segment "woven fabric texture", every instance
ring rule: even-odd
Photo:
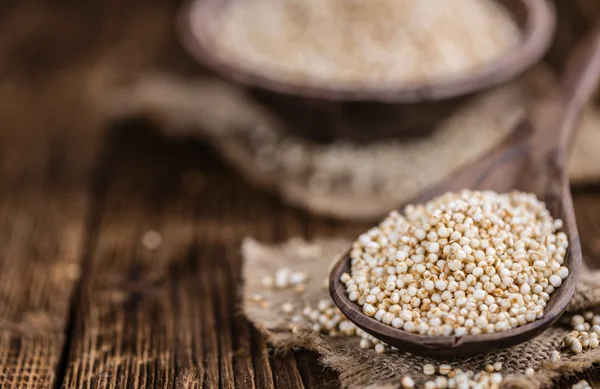
[[[145,74],[136,82],[107,96],[103,109],[110,115],[118,117],[133,113],[141,113],[159,122],[161,129],[173,136],[200,136],[212,142],[225,158],[251,182],[278,193],[287,202],[320,214],[344,220],[376,220],[423,190],[434,185],[455,170],[472,162],[502,141],[535,99],[553,83],[552,73],[540,65],[515,81],[477,95],[440,123],[430,136],[408,142],[390,141],[366,145],[353,144],[317,145],[291,135],[272,117],[240,88],[210,77],[188,80],[160,74]],[[596,151],[600,145],[600,110],[596,107],[590,107],[583,115],[569,165],[569,172],[572,183],[583,184],[600,179],[600,155]],[[340,147],[349,158],[337,164]],[[292,163],[300,155],[300,165]],[[291,169],[284,167],[290,163],[295,166]]]

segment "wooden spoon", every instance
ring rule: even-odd
[[[451,357],[466,356],[508,347],[524,342],[540,334],[558,319],[572,298],[581,268],[581,249],[565,165],[567,152],[579,114],[594,93],[600,74],[600,20],[592,31],[578,46],[569,59],[561,82],[549,93],[537,102],[527,116],[514,130],[505,141],[492,152],[417,198],[412,202],[424,202],[439,194],[465,188],[494,190],[500,192],[507,192],[514,189],[534,193],[545,202],[552,216],[563,220],[563,228],[569,239],[569,245],[565,261],[570,273],[561,286],[552,295],[544,311],[544,317],[531,323],[504,332],[461,337],[449,336],[426,336],[410,333],[382,323],[364,314],[358,304],[349,300],[344,285],[340,280],[342,273],[350,271],[349,252],[334,266],[330,275],[330,293],[335,303],[352,322],[373,336],[398,349],[425,356],[436,357]]]

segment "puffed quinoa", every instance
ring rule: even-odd
[[[583,349],[581,342],[577,339],[573,341],[573,342],[571,345],[571,351],[575,353],[576,354],[581,353]]]
[[[435,366],[431,364],[425,364],[423,367],[423,373],[427,375],[434,375],[435,373]]]
[[[585,380],[582,380],[572,386],[571,388],[574,389],[590,389],[592,388],[590,384]]]
[[[254,302],[261,302],[265,301],[264,297],[262,295],[258,294],[254,294],[250,296],[250,300]]]
[[[364,313],[396,328],[425,335],[463,336],[505,331],[540,319],[554,289],[562,284],[562,278],[559,274],[568,244],[566,234],[555,229],[562,224],[553,219],[543,202],[539,201],[534,195],[515,191],[507,194],[464,190],[458,193],[447,193],[425,204],[405,206],[404,216],[394,210],[377,226],[359,236],[352,246],[350,278],[343,276],[347,288],[357,284],[362,285],[362,289],[350,291],[349,297],[360,305]],[[394,299],[394,307],[374,303],[377,297]],[[583,325],[583,316],[572,320]]]
[[[290,303],[285,303],[281,306],[281,310],[285,313],[289,313],[293,312],[294,308],[292,304]]]
[[[527,376],[531,376],[535,375],[535,370],[533,368],[529,367],[527,369],[526,367],[525,374]]]
[[[585,320],[583,316],[581,315],[574,315],[571,319],[571,323],[573,326],[578,325],[583,325],[585,322]]]
[[[294,286],[298,285],[303,284],[306,282],[307,278],[306,274],[301,272],[292,272],[289,277],[289,283]]]
[[[223,55],[242,63],[252,69],[259,69],[280,79],[311,84],[355,85],[419,82],[465,74],[493,62],[518,45],[520,35],[517,26],[505,9],[492,0],[453,0],[453,6],[440,9],[438,0],[374,0],[366,1],[312,0],[253,0],[230,3],[215,20],[215,35],[220,38],[215,41]]]
[[[266,275],[262,277],[261,282],[262,285],[267,288],[272,288],[274,284],[274,281],[272,276]]]
[[[437,389],[437,385],[436,385],[435,381],[426,381],[424,387],[426,389]]]
[[[376,352],[382,353],[389,349],[389,346],[368,334],[357,327],[350,321],[346,317],[330,300],[324,299],[318,301],[315,308],[309,305],[304,306],[301,312],[302,315],[308,323],[311,330],[333,336],[356,336],[360,338],[359,347],[365,349],[375,349]],[[292,319],[294,326],[289,328],[293,332],[298,332],[302,325],[300,319],[301,315],[295,315]]]
[[[452,370],[451,366],[446,364],[443,364],[439,366],[439,370],[440,374],[444,375],[448,375],[451,371]]]
[[[491,377],[490,382],[493,384],[499,384],[501,383],[503,378],[501,373],[496,372],[496,373],[491,374]]]
[[[292,287],[298,292],[303,292],[305,288],[305,282],[307,281],[307,277],[305,273],[292,271],[291,269],[287,268],[280,268],[272,275],[266,275],[262,277],[261,282],[262,286],[267,288],[274,289],[284,289]]]
[[[402,387],[406,389],[410,389],[414,388],[415,384],[414,380],[409,376],[404,376],[401,381]]]
[[[600,316],[596,315],[591,311],[587,311],[582,315],[578,314],[571,317],[569,321],[573,329],[573,330],[566,335],[563,340],[563,347],[577,354],[589,350],[597,349],[600,345],[600,341],[599,337],[600,333],[600,325],[594,323],[600,321]]]
[[[468,389],[473,388],[490,389],[499,387],[503,380],[502,374],[498,372],[489,373],[485,370],[477,373],[470,371],[465,372],[459,369],[455,369],[447,376],[442,375],[436,376],[433,380],[427,381],[433,384],[425,384],[437,389],[446,389],[463,388]]]
[[[448,385],[448,381],[446,377],[444,376],[437,376],[435,380],[436,388],[441,389],[446,389]]]

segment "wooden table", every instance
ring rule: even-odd
[[[29,168],[7,178],[0,189],[0,386],[8,388],[200,388],[337,388],[336,374],[318,365],[314,354],[303,352],[272,356],[264,339],[241,314],[239,306],[240,267],[239,242],[247,234],[263,241],[278,241],[294,236],[352,236],[366,226],[348,225],[311,216],[282,204],[275,197],[252,187],[218,160],[209,148],[193,140],[167,140],[143,123],[133,121],[116,126],[106,139],[86,178],[61,156],[60,144],[43,159],[43,169]],[[586,254],[600,258],[600,191],[590,188],[576,192],[577,215]],[[159,248],[151,251],[141,242],[147,231],[158,231],[163,239]]]

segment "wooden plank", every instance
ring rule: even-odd
[[[42,106],[47,96],[40,90],[37,97],[20,89],[13,96],[4,85],[0,85],[0,120],[3,124],[0,147],[0,250],[0,387],[25,387],[48,388],[53,386],[63,347],[64,331],[68,320],[71,292],[79,277],[90,195],[88,181],[93,159],[93,145],[67,141],[71,122],[51,119]],[[11,108],[20,102],[32,110],[16,112]],[[35,120],[27,120],[25,116],[35,115]],[[63,126],[67,133],[55,131]],[[3,104],[16,97],[16,101]]]
[[[89,182],[94,161],[98,124],[93,109],[86,99],[83,70],[88,64],[77,54],[69,58],[78,63],[81,69],[68,72],[58,66],[57,57],[64,63],[64,47],[74,48],[83,38],[80,28],[84,21],[76,18],[62,30],[63,35],[52,27],[56,21],[72,16],[66,9],[58,6],[44,15],[44,11],[23,3],[12,1],[0,6],[0,135],[0,269],[0,388],[51,388],[56,384],[69,316],[71,296],[81,272],[80,266],[87,230],[86,223],[90,201]]]
[[[256,387],[259,388],[274,388],[274,383],[273,374],[270,362],[268,347],[265,338],[254,329],[253,329],[251,333],[252,354]]]
[[[594,190],[578,191],[574,194],[574,203],[576,214],[576,218],[581,239],[582,250],[585,258],[589,266],[596,267],[600,267],[600,191]]]
[[[98,115],[88,93],[99,93],[98,86],[101,64],[106,48],[97,44],[105,38],[101,27],[104,14],[101,7],[79,2],[48,4],[41,1],[6,1],[0,5],[0,120],[0,228],[2,232],[0,245],[0,387],[54,387],[57,374],[61,374],[60,360],[69,311],[71,293],[81,272],[80,264],[86,232],[86,216],[89,203],[89,182],[95,147],[101,131]]]
[[[296,359],[302,378],[305,387],[315,389],[325,389],[339,387],[339,382],[337,376],[333,371],[320,365],[317,361],[317,355],[309,352],[301,352],[296,355]]]
[[[206,374],[203,368],[196,368],[196,358],[202,358],[204,345],[201,336],[213,315],[202,315],[205,307],[195,305],[206,292],[201,281],[196,277],[193,231],[190,224],[189,210],[194,208],[190,199],[180,196],[170,196],[169,189],[177,179],[177,168],[172,161],[164,161],[160,143],[154,138],[142,138],[139,133],[126,133],[111,140],[107,160],[110,173],[96,235],[92,242],[93,251],[87,264],[79,297],[76,303],[76,316],[63,387],[68,388],[99,388],[144,387],[171,388],[177,384],[182,387],[199,387]],[[165,242],[153,251],[141,242],[150,230],[158,231]],[[189,286],[193,282],[197,285],[192,291]]]
[[[273,371],[275,386],[277,388],[285,389],[304,388],[301,375],[298,369],[294,353],[287,353],[284,355],[279,355],[275,358],[270,359],[273,367]]]
[[[36,180],[25,188],[15,188],[13,193],[4,186],[0,198],[0,249],[0,387],[50,388],[54,383],[56,370],[59,364],[64,338],[64,332],[68,319],[71,293],[80,273],[80,262],[86,230],[85,225],[88,197],[87,188],[62,187],[53,181],[45,185]],[[48,164],[43,159],[39,163]]]

